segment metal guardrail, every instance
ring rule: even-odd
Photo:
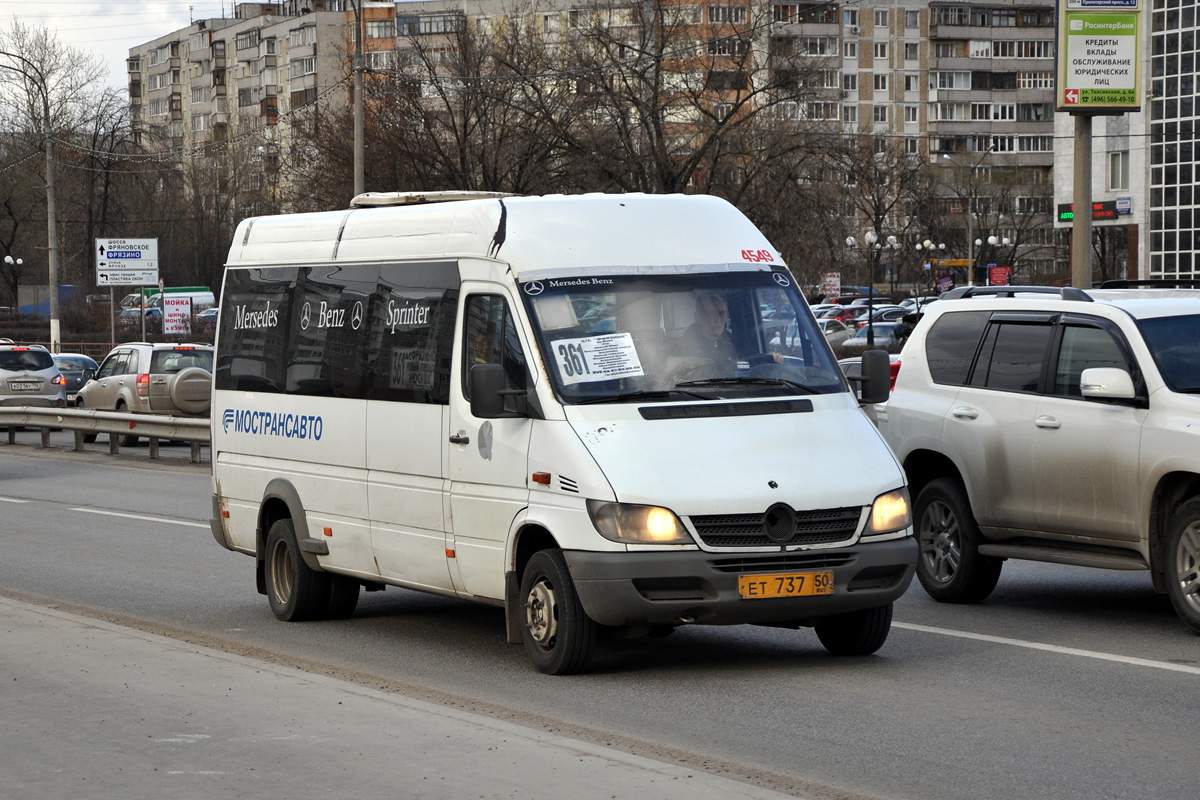
[[[0,427],[7,427],[7,444],[15,444],[16,427],[39,428],[41,433],[40,447],[48,448],[51,429],[65,429],[74,431],[74,450],[84,450],[84,434],[109,434],[109,454],[119,454],[121,436],[133,435],[149,439],[150,459],[159,458],[159,439],[191,442],[191,463],[200,463],[200,446],[211,441],[210,420],[205,418],[123,413],[84,409],[67,408],[61,409],[33,407],[0,407]]]

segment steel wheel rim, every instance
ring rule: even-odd
[[[928,505],[922,516],[918,535],[920,558],[925,574],[936,583],[943,585],[950,583],[955,577],[961,562],[961,534],[956,516],[950,506],[938,499]]]
[[[1193,522],[1182,532],[1175,554],[1175,575],[1179,586],[1181,598],[1193,614],[1200,615],[1200,522]]]
[[[271,583],[273,596],[279,606],[284,606],[288,603],[292,590],[292,574],[288,544],[284,541],[279,539],[275,544],[271,554],[270,566],[272,579]]]
[[[555,592],[545,576],[539,578],[531,588],[526,598],[525,608],[526,614],[526,626],[535,642],[540,646],[547,649],[552,647],[557,633],[558,625]]]

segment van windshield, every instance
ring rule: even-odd
[[[758,271],[690,272],[662,275],[622,275],[550,278],[521,283],[522,295],[533,320],[539,347],[559,400],[567,404],[632,401],[641,402],[820,394],[848,391],[848,387],[824,337],[813,318],[790,273]]]

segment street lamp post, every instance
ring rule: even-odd
[[[57,244],[53,141],[48,88],[44,75],[37,65],[20,55],[0,50],[0,55],[15,59],[35,74],[41,95],[43,111],[43,131],[45,155],[47,223],[49,284],[50,339],[51,352],[58,352],[61,339],[60,330],[58,287],[59,257]],[[0,68],[16,72],[27,78],[31,77],[24,69],[0,63]],[[6,263],[11,263],[11,257],[6,257]]]
[[[864,234],[864,240],[868,248],[869,270],[869,289],[867,301],[867,341],[868,347],[873,347],[874,343],[873,328],[873,312],[872,301],[875,295],[875,282],[876,266],[881,250],[877,235],[874,230],[867,230]]]

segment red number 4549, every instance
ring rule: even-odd
[[[742,250],[741,253],[743,260],[753,262],[773,262],[773,257],[769,251],[765,250]]]

